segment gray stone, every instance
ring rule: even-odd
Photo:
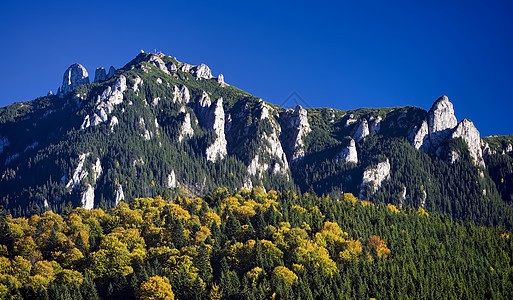
[[[81,85],[89,83],[89,78],[88,74],[86,70],[81,64],[75,63],[68,68],[64,74],[63,78],[63,82],[60,91],[60,97],[64,97],[77,87]]]
[[[96,69],[95,74],[94,82],[98,82],[106,80],[107,76],[106,71],[103,67],[100,67]]]

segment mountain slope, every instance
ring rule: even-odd
[[[97,68],[94,82],[90,84],[87,71],[76,63],[66,71],[58,94],[0,108],[0,203],[16,215],[28,215],[35,209],[61,211],[69,203],[87,208],[112,206],[121,200],[139,196],[172,195],[178,192],[193,195],[205,193],[218,186],[225,186],[232,190],[260,185],[270,189],[286,189],[336,195],[349,192],[374,202],[390,202],[402,206],[424,207],[430,211],[490,224],[512,225],[513,211],[510,205],[513,178],[509,162],[511,151],[489,151],[498,138],[480,140],[479,133],[468,119],[457,123],[452,105],[445,95],[437,100],[429,111],[414,107],[367,109],[344,111],[327,108],[301,108],[287,109],[273,105],[225,83],[222,74],[215,79],[207,65],[192,66],[165,55],[141,53],[120,70]]]

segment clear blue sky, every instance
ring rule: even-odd
[[[513,1],[447,1],[389,1],[295,2],[260,1],[253,3],[233,1],[4,1],[0,13],[0,35],[3,45],[0,49],[0,106],[33,99],[57,88],[67,67],[76,62],[82,63],[93,77],[96,66],[123,66],[143,49],[148,52],[156,49],[191,64],[207,63],[215,75],[223,73],[227,82],[275,104],[281,104],[294,90],[312,107],[330,107],[346,109],[413,105],[428,109],[441,94],[447,94],[454,104],[458,120],[469,118],[475,123],[482,136],[493,134],[513,134]]]

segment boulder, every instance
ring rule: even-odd
[[[89,83],[89,78],[88,74],[86,70],[81,64],[75,63],[68,68],[64,74],[63,78],[63,82],[60,91],[60,97],[64,97],[77,87],[81,85]]]

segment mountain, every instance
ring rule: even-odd
[[[274,105],[226,83],[223,74],[214,77],[207,64],[191,65],[162,54],[141,53],[120,70],[97,68],[92,84],[86,69],[79,64],[72,65],[66,71],[57,93],[0,108],[0,204],[16,216],[28,215],[37,210],[63,211],[69,204],[90,209],[96,207],[112,207],[122,200],[144,196],[203,195],[222,185],[233,190],[261,185],[268,189],[285,190],[339,196],[345,192],[376,203],[383,202],[396,204],[400,207],[421,207],[431,212],[445,213],[457,218],[493,225],[499,224],[510,228],[513,224],[513,136],[492,136],[481,139],[479,132],[470,120],[457,121],[452,104],[445,95],[436,100],[429,111],[417,107],[367,108],[345,111],[329,108],[285,108]]]

